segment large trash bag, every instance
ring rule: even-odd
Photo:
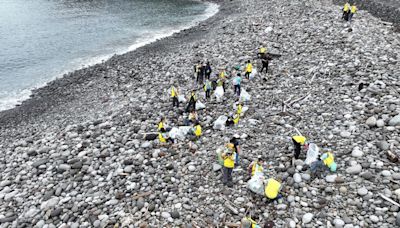
[[[253,192],[260,195],[264,195],[264,177],[262,173],[260,172],[256,172],[248,182],[247,185],[248,188]]]
[[[213,129],[218,130],[224,130],[225,128],[226,122],[228,118],[226,116],[222,115],[223,116],[219,116],[217,120],[214,122]]]
[[[222,86],[217,86],[216,90],[215,90],[214,94],[217,100],[217,102],[220,102],[221,101],[223,96],[224,96],[224,91]]]
[[[196,104],[196,110],[206,109],[204,108],[206,108],[205,103],[204,105],[201,101],[197,101]]]
[[[243,102],[250,101],[251,97],[251,95],[244,89],[242,89],[241,92],[240,96],[240,100]]]
[[[310,165],[315,161],[319,160],[318,159],[319,153],[319,149],[317,145],[313,143],[310,143],[308,149],[306,158],[305,163],[305,164]]]
[[[249,78],[251,81],[257,74],[257,69],[253,68],[252,72],[250,73]]]
[[[190,126],[181,126],[179,127],[173,127],[169,132],[169,137],[173,139],[175,139],[184,140],[188,133],[190,132],[191,128]]]
[[[181,103],[186,103],[187,100],[186,99],[184,96],[185,95],[179,95],[178,97],[178,101]]]

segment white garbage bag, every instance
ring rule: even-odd
[[[225,128],[226,122],[228,118],[227,117],[222,115],[223,116],[219,116],[217,120],[214,122],[213,129],[218,130],[224,130]]]
[[[224,96],[224,91],[222,86],[217,86],[215,91],[214,94],[217,100],[217,102],[220,102],[221,101],[223,96]]]
[[[251,97],[251,95],[244,89],[242,89],[241,92],[240,96],[240,100],[243,102],[250,101]]]
[[[204,105],[201,101],[197,101],[196,104],[196,110],[206,109],[204,108],[206,108],[205,103]]]
[[[251,81],[257,74],[257,69],[254,68],[252,71],[252,73],[250,73],[249,78]]]
[[[179,95],[178,97],[178,101],[181,103],[185,103],[187,101],[185,97],[183,96],[185,95]]]
[[[310,165],[315,161],[317,161],[319,154],[319,149],[317,145],[313,143],[310,143],[309,146],[307,153],[306,160],[305,159],[305,164]]]
[[[247,186],[251,191],[255,193],[260,195],[264,195],[264,177],[262,173],[258,172],[254,174],[252,178],[248,181]]]
[[[189,126],[182,126],[178,127],[173,127],[168,133],[170,138],[175,139],[184,140],[186,136],[190,131],[191,127]]]

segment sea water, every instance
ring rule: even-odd
[[[29,97],[32,89],[43,86],[48,82],[62,76],[64,73],[106,60],[115,54],[120,54],[132,50],[183,29],[190,27],[218,12],[218,6],[214,4],[188,0],[0,0],[0,110],[10,109]]]

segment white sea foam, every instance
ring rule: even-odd
[[[196,19],[185,25],[173,28],[168,28],[157,31],[158,32],[151,31],[144,33],[142,37],[138,39],[131,45],[127,48],[123,49],[115,50],[114,53],[87,58],[81,58],[73,60],[69,65],[69,70],[62,71],[54,75],[56,76],[49,81],[52,81],[61,77],[72,70],[77,70],[93,65],[100,63],[109,59],[116,54],[123,54],[129,52],[158,40],[172,35],[182,30],[195,26],[199,23],[211,17],[216,14],[219,10],[219,5],[214,3],[206,2],[207,7],[204,13],[196,18]],[[32,88],[15,91],[11,93],[3,94],[0,93],[0,111],[10,109],[22,103],[22,101],[27,100],[31,95],[33,90],[42,87],[46,86],[48,82],[41,82]]]

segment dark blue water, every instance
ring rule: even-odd
[[[31,89],[39,87],[69,71],[99,62],[110,57],[116,53],[120,54],[136,48],[159,38],[167,36],[184,28],[190,27],[199,21],[206,19],[217,11],[217,5],[187,0],[0,0],[0,110],[9,109],[29,97]]]

